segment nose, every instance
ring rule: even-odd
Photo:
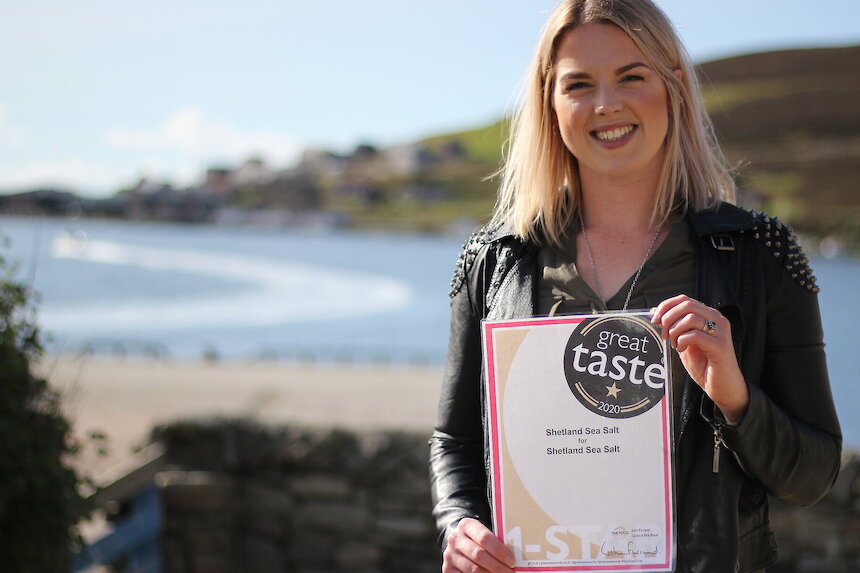
[[[599,115],[609,115],[617,112],[622,109],[623,105],[620,99],[613,89],[603,89],[599,93],[595,102],[595,112]]]
[[[617,103],[615,104],[606,105],[600,104],[595,107],[595,112],[600,115],[609,115],[621,110],[621,105]]]

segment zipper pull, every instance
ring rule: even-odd
[[[722,432],[720,426],[715,426],[714,431],[714,448],[712,470],[714,474],[719,473],[720,463],[720,447],[723,442]]]

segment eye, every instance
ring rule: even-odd
[[[627,74],[629,75],[626,75],[622,78],[622,82],[629,82],[644,81],[644,77],[640,75],[634,74]]]
[[[579,81],[574,81],[562,85],[562,93],[566,93],[583,89],[584,89],[590,86],[587,82]]]

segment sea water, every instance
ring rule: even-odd
[[[199,357],[203,354],[228,359],[264,357],[362,361],[374,360],[440,362],[444,356],[448,318],[447,290],[460,244],[460,238],[301,230],[295,231],[99,221],[0,218],[0,231],[12,241],[7,256],[20,262],[19,278],[39,293],[38,316],[43,330],[50,335],[49,350],[75,352],[82,349],[158,353],[170,357]]]
[[[442,364],[446,352],[449,320],[448,289],[463,237],[298,229],[294,230],[89,220],[0,217],[0,233],[11,242],[0,254],[18,263],[17,278],[32,288],[38,297],[37,316],[51,352],[133,353],[172,358],[264,359],[333,362]],[[820,297],[830,377],[847,444],[860,445],[860,422],[855,414],[860,406],[860,391],[853,361],[860,304],[851,287],[860,283],[860,259],[819,257],[811,262],[822,290]]]

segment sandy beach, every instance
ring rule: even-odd
[[[246,417],[264,423],[335,427],[354,429],[403,429],[431,433],[441,378],[441,368],[412,366],[318,365],[307,366],[284,363],[212,363],[81,356],[45,357],[39,369],[51,385],[62,392],[64,409],[84,447],[79,460],[91,474],[98,474],[146,443],[151,428],[158,424],[181,419],[221,417]],[[99,442],[89,438],[93,432],[105,434],[107,454],[95,455]]]

